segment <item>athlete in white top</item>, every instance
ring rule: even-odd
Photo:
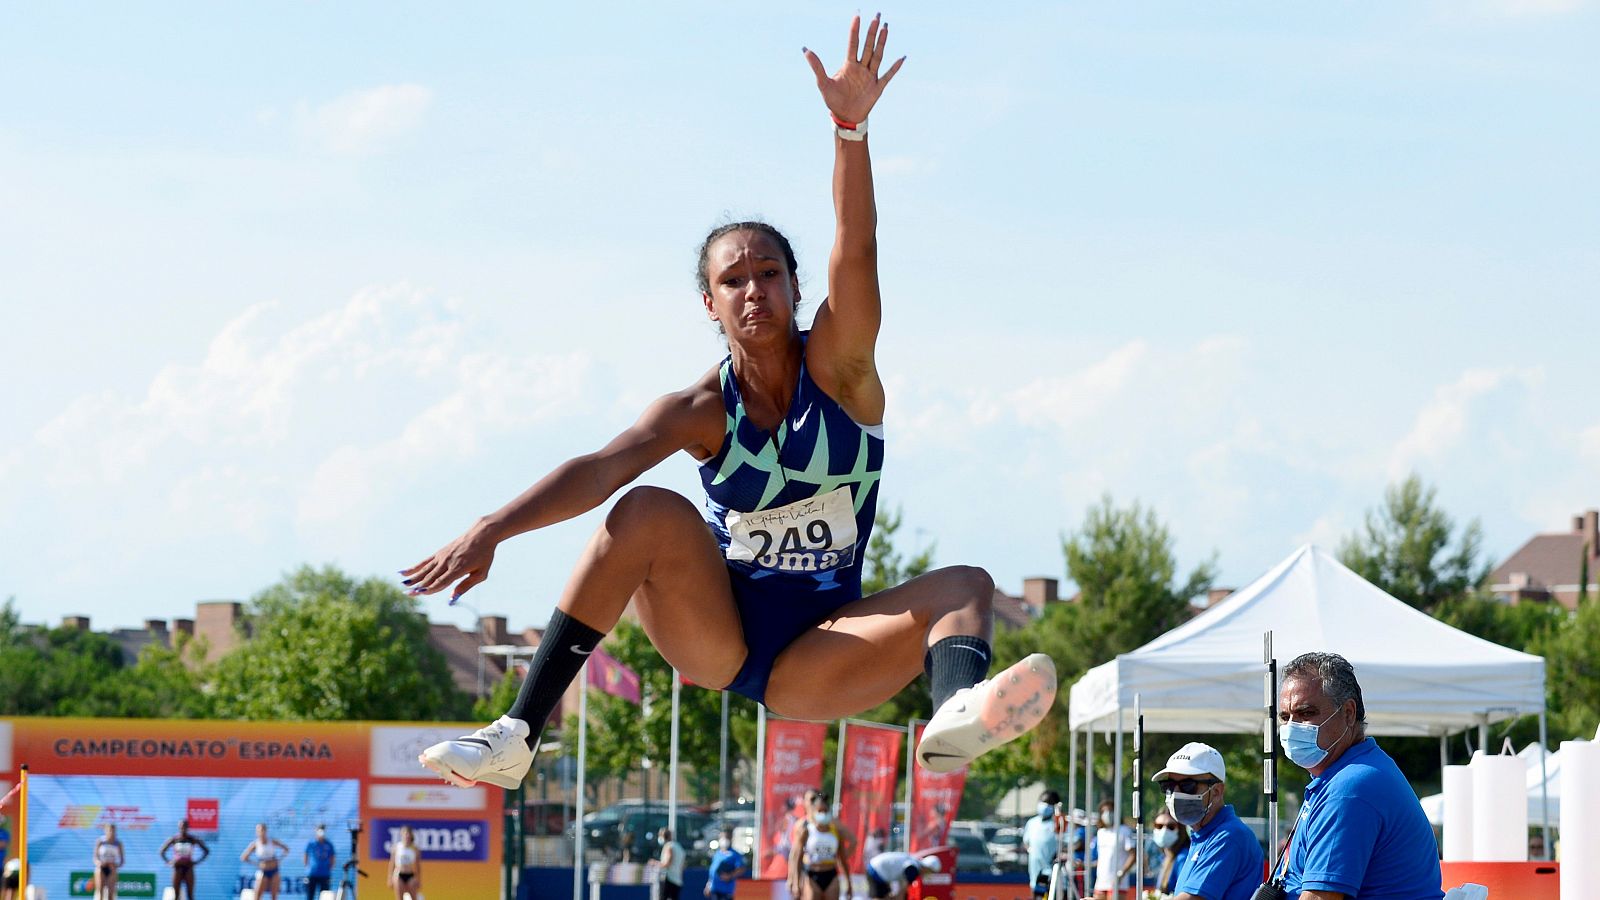
[[[106,823],[103,835],[97,842],[94,849],[95,875],[95,897],[99,900],[115,900],[117,887],[117,872],[124,863],[123,846],[117,836],[116,825]]]
[[[395,900],[404,900],[408,896],[414,900],[420,900],[422,887],[421,862],[421,853],[415,842],[414,834],[410,826],[402,826],[398,839],[393,843],[389,863],[388,882],[394,892]]]
[[[254,855],[258,865],[255,881],[254,893],[258,900],[263,897],[263,891],[270,891],[272,900],[277,900],[281,879],[280,874],[280,859],[287,856],[289,849],[285,844],[269,836],[265,823],[258,823],[256,827],[256,838],[244,851],[240,857],[241,861],[247,861]]]
[[[841,850],[840,834],[828,810],[826,799],[816,792],[808,792],[808,816],[798,824],[792,845],[789,877],[791,894],[801,900],[839,900],[842,884],[849,884],[848,864]],[[844,877],[841,881],[838,877],[842,869]]]

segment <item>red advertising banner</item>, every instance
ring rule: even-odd
[[[881,831],[886,838],[893,826],[893,811],[901,745],[904,741],[904,728],[862,726],[852,722],[846,727],[843,771],[838,777],[842,779],[840,822],[855,838],[850,865],[853,872],[864,872],[863,850],[874,832]],[[874,844],[886,849],[887,843]]]
[[[763,766],[763,808],[762,837],[758,873],[761,878],[785,878],[790,848],[790,835],[796,821],[804,816],[802,801],[806,790],[820,790],[823,771],[823,751],[827,724],[767,718]]]
[[[909,826],[911,852],[943,845],[947,842],[950,826],[956,815],[964,789],[966,768],[948,773],[934,773],[916,765],[913,774],[912,797]],[[915,740],[919,743],[925,726],[919,723],[915,732]]]

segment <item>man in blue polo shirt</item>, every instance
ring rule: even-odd
[[[1309,900],[1440,900],[1443,895],[1437,844],[1417,796],[1394,762],[1365,732],[1365,707],[1352,665],[1340,655],[1329,653],[1304,653],[1285,668],[1279,698],[1280,722],[1279,735],[1286,757],[1315,776],[1307,787],[1287,861],[1284,883],[1288,896]]]
[[[1152,779],[1163,789],[1167,810],[1180,824],[1190,829],[1191,842],[1188,858],[1177,877],[1175,900],[1249,900],[1262,881],[1265,857],[1254,834],[1223,801],[1226,777],[1224,760],[1218,751],[1204,743],[1192,742],[1179,749]]]
[[[703,892],[705,896],[720,900],[730,900],[735,896],[736,880],[746,872],[746,863],[743,855],[733,848],[734,830],[732,826],[725,825],[721,830],[717,853],[711,859],[707,882]]]

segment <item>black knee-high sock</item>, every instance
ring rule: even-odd
[[[933,708],[936,712],[958,689],[972,686],[985,678],[989,669],[992,656],[989,642],[975,636],[953,636],[937,641],[925,654],[925,670],[930,680]]]
[[[527,722],[530,732],[527,743],[534,750],[544,725],[556,705],[604,634],[557,609],[552,614],[515,702],[506,715]]]

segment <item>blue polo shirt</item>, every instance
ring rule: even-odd
[[[1290,850],[1284,886],[1292,897],[1305,890],[1336,891],[1361,900],[1440,900],[1443,895],[1437,843],[1416,794],[1391,758],[1370,737],[1346,750],[1328,769],[1312,780],[1306,789],[1301,819]]]
[[[1179,875],[1176,892],[1189,894],[1209,900],[1249,900],[1263,880],[1264,856],[1259,843],[1250,828],[1237,817],[1231,805],[1224,805],[1203,828],[1190,830],[1191,841],[1187,863]]]
[[[709,866],[710,888],[715,895],[734,896],[736,887],[736,880],[721,873],[732,872],[746,865],[742,854],[730,848],[719,849],[713,857]]]
[[[309,861],[307,873],[309,877],[325,878],[331,877],[332,867],[335,856],[335,850],[331,842],[325,839],[309,841],[305,849],[305,854]]]

